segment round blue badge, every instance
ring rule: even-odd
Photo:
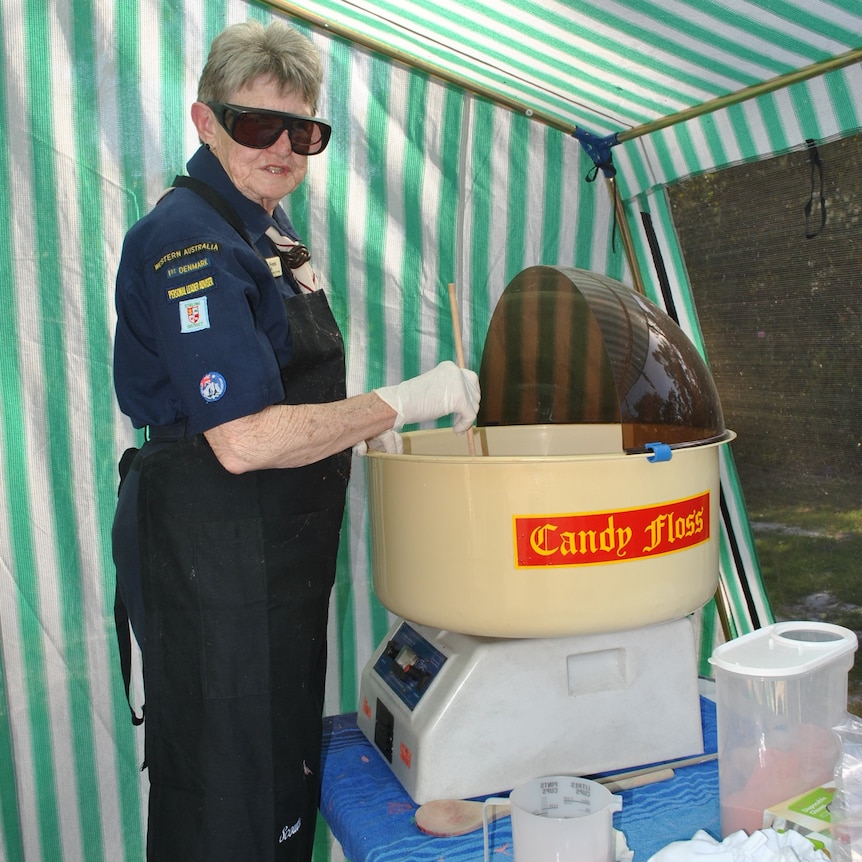
[[[200,381],[200,393],[203,399],[208,402],[215,402],[222,398],[226,390],[226,381],[221,373],[213,371],[206,374]]]

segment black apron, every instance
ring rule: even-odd
[[[304,862],[311,859],[320,787],[320,760],[329,594],[332,588],[351,457],[350,449],[306,467],[230,474],[219,463],[202,434],[167,443],[158,440],[145,444],[136,458],[137,522],[145,633],[143,653],[146,706],[145,754],[150,780],[147,858],[151,862]],[[286,404],[321,403],[345,398],[344,342],[322,291],[285,299],[293,342],[292,360],[282,372]]]

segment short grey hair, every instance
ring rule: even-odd
[[[227,27],[213,41],[198,85],[198,100],[202,102],[228,102],[235,92],[263,77],[271,77],[280,85],[284,93],[295,92],[301,95],[311,108],[312,113],[316,113],[323,75],[319,54],[310,39],[281,21],[275,20],[265,27],[259,21],[252,20]]]

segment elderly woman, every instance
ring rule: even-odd
[[[147,859],[159,862],[310,860],[320,784],[320,754],[327,616],[353,446],[396,446],[401,425],[455,414],[455,430],[464,431],[475,419],[479,396],[477,375],[447,363],[401,384],[346,398],[343,341],[305,250],[279,202],[303,181],[308,160],[325,150],[331,127],[315,116],[322,74],[318,57],[310,41],[284,24],[231,26],[214,40],[190,113],[202,145],[157,207],[128,231],[118,272],[116,295],[115,383],[119,404],[148,442],[124,455],[114,534],[119,632],[128,618],[143,652],[146,703],[145,752],[150,781]]]

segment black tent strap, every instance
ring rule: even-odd
[[[680,324],[680,319],[674,302],[670,280],[661,250],[651,215],[646,212],[641,212],[641,219],[652,257],[664,304],[665,310],[675,323]]]
[[[618,143],[616,134],[600,137],[578,127],[572,132],[573,137],[578,140],[584,150],[594,163],[594,167],[588,172],[585,178],[587,182],[593,182],[597,177],[600,169],[608,181],[613,181],[616,175],[611,148]],[[613,209],[613,225],[611,245],[613,251],[616,251],[616,235],[618,226],[617,205],[616,197],[618,193],[614,183],[612,193],[615,197]]]
[[[810,165],[810,194],[809,199],[804,208],[806,224],[806,238],[810,239],[816,237],[826,224],[826,206],[823,177],[823,167],[815,141],[811,139],[806,139]],[[819,182],[820,226],[812,231],[809,221],[813,207],[815,192],[815,180],[816,176]]]
[[[751,571],[747,568],[736,532],[724,488],[721,485],[719,495],[721,520],[723,524],[732,561],[732,570],[722,576],[725,582],[735,574],[741,592],[741,596],[748,619],[741,622],[748,624],[752,630],[760,628],[770,620],[761,618],[751,585],[760,576],[755,563]],[[680,320],[672,295],[670,281],[651,216],[645,212],[641,212],[642,223],[648,242],[666,310],[670,317],[679,325]],[[736,632],[740,630],[740,620],[734,618],[720,587],[714,597],[726,640],[733,634],[728,627],[728,620],[732,620]]]

